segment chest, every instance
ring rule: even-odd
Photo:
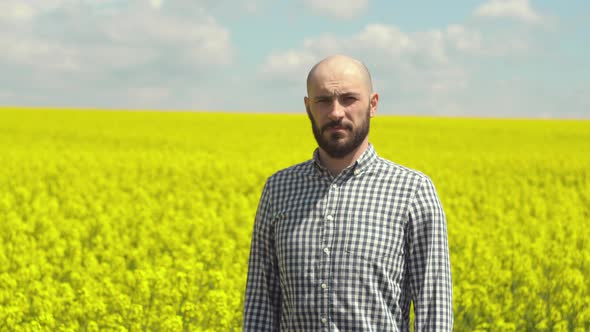
[[[404,250],[405,229],[407,220],[406,214],[411,193],[402,186],[375,178],[369,178],[364,181],[359,180],[342,183],[317,183],[294,190],[276,205],[274,224],[274,244],[280,265],[297,267],[300,263],[318,261],[328,252],[334,260],[353,256],[369,260],[377,260],[382,258],[402,255]]]

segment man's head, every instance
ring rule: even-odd
[[[315,65],[308,74],[307,81],[307,95],[304,99],[307,113],[311,121],[313,132],[320,148],[333,158],[342,158],[350,154],[363,144],[367,142],[370,123],[370,118],[376,114],[378,99],[378,94],[373,92],[371,78],[366,66],[359,61],[343,55],[335,55],[324,59]]]

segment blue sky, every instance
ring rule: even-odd
[[[453,1],[319,0],[274,1],[270,0],[162,0],[140,1],[112,0],[2,0],[0,8],[0,105],[167,110],[202,110],[244,112],[304,113],[305,77],[312,65],[326,56],[338,53],[347,54],[362,60],[371,71],[376,91],[380,94],[379,114],[489,117],[550,118],[590,118],[590,3],[586,0],[555,1],[543,0],[457,0]]]

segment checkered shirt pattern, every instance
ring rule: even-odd
[[[314,151],[313,159],[280,171],[269,178],[265,184],[254,222],[245,296],[243,331],[409,331],[410,301],[414,303],[415,331],[451,331],[453,326],[452,286],[445,214],[431,179],[424,174],[379,157],[370,143],[362,156],[353,164],[334,177],[319,162],[318,149]]]

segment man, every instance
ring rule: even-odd
[[[376,114],[379,97],[373,90],[369,72],[361,62],[338,54],[322,60],[311,69],[307,81],[307,95],[304,102],[318,146],[311,160],[280,171],[269,178],[265,184],[256,215],[252,239],[244,309],[244,331],[409,331],[410,301],[414,303],[415,331],[451,331],[453,323],[452,290],[445,215],[432,182],[426,175],[378,157],[368,138],[370,119]]]

